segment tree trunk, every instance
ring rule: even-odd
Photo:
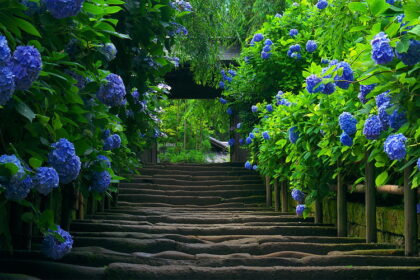
[[[268,176],[266,176],[266,203],[266,207],[271,207],[272,205],[272,195],[270,181],[270,177]]]
[[[323,222],[323,212],[322,201],[320,199],[316,199],[315,204],[315,224],[322,224]]]
[[[279,184],[278,179],[275,179],[274,182],[274,200],[275,210],[277,213],[280,209],[280,199],[279,194],[280,196],[279,188]]]
[[[281,211],[284,213],[288,212],[288,194],[287,185],[287,181],[283,180],[281,182]]]

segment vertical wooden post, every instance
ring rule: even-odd
[[[281,183],[281,212],[285,213],[288,212],[288,197],[287,182],[284,180],[282,180]]]
[[[376,213],[376,197],[375,174],[375,169],[373,161],[369,163],[366,159],[366,168],[365,172],[366,186],[365,196],[366,220],[366,243],[376,243],[377,241]]]
[[[87,213],[88,215],[92,215],[95,214],[96,208],[94,199],[92,194],[89,194],[88,200],[87,211],[88,209]]]
[[[417,213],[416,214],[417,189],[411,189],[410,175],[411,167],[409,166],[404,169],[404,228],[405,250],[405,256],[417,256],[418,252],[418,247],[417,240],[418,236]]]
[[[267,207],[271,207],[272,205],[272,195],[270,181],[270,177],[268,176],[266,176],[266,183],[265,181],[266,189],[266,205]]]
[[[81,192],[79,194],[78,204],[79,203],[77,215],[78,217],[78,219],[83,220],[85,217],[85,211],[84,202],[84,198]]]
[[[347,237],[347,206],[346,195],[347,189],[343,181],[343,177],[341,169],[340,171],[340,166],[338,166],[337,185],[337,233],[338,237]]]
[[[64,230],[69,231],[72,218],[72,215],[76,200],[74,186],[73,188],[73,184],[68,184],[63,186],[62,191],[63,194],[62,198],[62,202],[61,223],[61,228]]]
[[[103,195],[102,198],[99,202],[98,207],[98,211],[100,212],[104,212],[105,210],[105,198]]]
[[[322,201],[320,199],[316,199],[315,202],[315,224],[322,224],[323,222],[323,212]]]
[[[113,194],[112,192],[112,205],[113,207],[117,207],[118,203],[118,192],[114,192]]]
[[[279,184],[278,179],[274,179],[274,201],[275,211],[278,212],[279,212],[280,208],[279,186]]]

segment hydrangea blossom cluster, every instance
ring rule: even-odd
[[[264,131],[262,134],[262,135],[265,140],[269,140],[270,138],[269,132],[268,131]]]
[[[384,143],[384,150],[385,152],[391,160],[399,160],[403,159],[406,155],[406,150],[405,143],[408,139],[402,134],[396,134],[388,136]]]
[[[301,216],[305,210],[306,208],[305,204],[298,204],[296,207],[296,214],[299,216]]]
[[[178,35],[182,35],[186,36],[188,35],[188,31],[186,27],[176,22],[171,22],[171,27],[168,32],[168,35],[172,37],[173,36]]]
[[[2,106],[6,104],[12,97],[15,89],[15,85],[14,78],[13,74],[11,70],[8,66],[0,66],[0,106]]]
[[[263,40],[264,38],[263,34],[259,33],[256,33],[253,38],[252,41],[255,42],[259,42]]]
[[[84,0],[44,0],[47,9],[55,18],[59,19],[68,18],[66,17],[76,16],[80,11],[82,7]]]
[[[293,189],[291,193],[292,198],[296,201],[300,202],[300,203],[304,201],[305,199],[305,194],[301,191],[298,189]]]
[[[252,168],[252,170],[257,171],[258,169],[258,165],[253,165]]]
[[[76,179],[80,173],[81,165],[80,158],[76,154],[74,146],[71,142],[64,138],[62,138],[57,142],[52,144],[51,147],[54,149],[49,153],[48,158],[51,165],[57,172],[59,176],[59,181],[63,184],[67,184]]]
[[[306,78],[306,82],[307,86],[306,88],[309,93],[315,93],[323,91],[323,90],[325,86],[322,82],[323,79],[322,78],[317,76],[317,75],[312,74]]]
[[[271,55],[271,50],[272,50],[271,48],[273,44],[273,42],[269,39],[267,39],[264,44],[263,50],[262,50],[261,54],[261,58],[266,59],[268,59]]]
[[[49,230],[45,236],[42,243],[41,251],[48,257],[55,260],[60,259],[70,252],[72,248],[73,244],[73,240],[70,234],[57,225],[57,230],[53,231]],[[65,241],[61,241],[56,238],[54,234],[58,234]]]
[[[391,108],[391,104],[387,102],[385,104],[378,108],[378,115],[381,122],[384,130],[386,130],[389,126],[390,116],[387,112],[387,110],[390,106]]]
[[[239,129],[241,128],[242,124],[243,123],[237,123],[236,128]]]
[[[102,148],[106,151],[112,150],[114,149],[118,149],[121,145],[121,139],[119,135],[118,134],[114,134],[112,135],[111,135],[107,138],[106,138],[104,142],[104,147]]]
[[[287,99],[283,97],[284,93],[281,91],[279,91],[275,97],[276,97],[276,105],[277,105],[280,106],[278,105],[290,106],[291,104]]]
[[[193,8],[189,1],[177,0],[170,3],[171,7],[179,11],[185,11],[192,12]]]
[[[245,168],[251,170],[252,169],[252,165],[248,160],[245,164]]]
[[[226,86],[225,80],[227,83],[231,83],[233,79],[236,75],[236,71],[230,69],[226,72],[225,70],[221,70],[221,72],[220,72],[222,76],[223,80],[219,82],[219,87],[223,89],[227,87]]]
[[[255,138],[255,134],[251,132],[250,134],[249,132],[249,136],[252,140],[253,139]]]
[[[58,188],[59,184],[59,176],[57,172],[54,168],[46,167],[41,167],[39,168],[38,168],[35,175],[33,179],[35,189],[40,193],[44,195],[48,195],[54,188]]]
[[[26,7],[25,14],[30,15],[28,16],[33,16],[35,14],[40,11],[40,3],[35,2],[28,0],[21,0],[20,3]]]
[[[6,188],[5,195],[7,200],[18,200],[25,199],[34,185],[30,176],[26,176],[25,171],[21,162],[15,155],[2,155],[0,158],[0,164],[4,164],[11,163],[15,165],[18,169],[16,173],[12,176],[6,182],[2,182]]]
[[[254,113],[258,112],[258,107],[256,105],[252,105],[251,107],[251,111]]]
[[[231,109],[229,106],[229,109],[228,107],[226,111],[228,115],[232,115],[233,113],[232,107]]]
[[[389,96],[389,92],[391,91],[387,91],[380,94],[375,97],[376,105],[379,108],[384,105],[386,105],[386,103],[390,103],[391,101],[391,97]]]
[[[272,112],[273,111],[273,107],[272,104],[268,104],[267,106],[266,104],[266,109],[268,112]]]
[[[30,88],[32,84],[38,77],[42,67],[42,63],[41,56],[39,52],[35,47],[31,46],[18,46],[14,52],[11,62],[12,72],[13,72],[15,85],[17,90],[26,90]]]
[[[245,141],[247,145],[248,143],[248,145],[252,144],[252,138],[248,136]]]
[[[321,64],[329,64],[330,61],[328,59],[322,58],[321,60]]]
[[[399,129],[407,120],[406,116],[404,112],[400,112],[396,109],[395,109],[389,118],[389,126],[395,131]]]
[[[11,51],[8,45],[8,42],[5,36],[0,35],[0,66],[4,66],[8,64],[11,58]]]
[[[227,100],[221,97],[222,98],[219,98],[220,103],[223,104],[227,104]]]
[[[106,78],[107,81],[106,84],[102,85],[97,93],[97,98],[103,103],[109,106],[119,106],[123,105],[124,101],[125,101],[126,91],[124,83],[122,79],[119,75],[113,74],[109,74]]]
[[[365,122],[363,130],[363,133],[367,139],[372,140],[374,140],[378,138],[383,130],[383,127],[381,122],[379,116],[375,115],[372,115],[368,117],[368,118]]]
[[[394,56],[394,53],[392,48],[389,43],[390,41],[387,37],[387,36],[384,32],[380,32],[375,36],[371,42],[372,49],[371,56],[372,54],[372,59],[378,64],[386,64],[392,61]]]
[[[234,146],[235,142],[235,139],[232,138],[228,140],[228,144],[230,147]]]
[[[301,46],[299,44],[295,44],[295,45],[290,46],[287,52],[287,55],[292,58],[299,59],[301,58],[301,53],[300,55],[301,50]]]
[[[316,51],[317,47],[317,43],[313,40],[308,40],[306,44],[306,48],[307,52],[312,52]]]
[[[343,89],[348,89],[351,81],[355,80],[354,79],[353,71],[350,66],[347,62],[346,62],[343,61],[336,64],[336,69],[334,70],[338,71],[341,67],[343,70],[342,75],[339,76],[338,74],[334,76],[335,83],[337,86]]]
[[[343,145],[348,146],[350,146],[350,148],[353,144],[353,139],[345,132],[343,132],[340,136],[340,141]]]
[[[364,104],[368,101],[366,98],[366,97],[376,86],[376,84],[371,84],[369,85],[360,85],[360,91],[358,95],[359,100]]]
[[[114,44],[112,43],[107,43],[103,45],[99,48],[99,50],[105,57],[107,61],[111,61],[116,58],[118,52]]]
[[[290,142],[294,144],[298,140],[299,136],[299,132],[297,131],[297,127],[295,126],[293,127],[292,127],[288,130],[288,134]]]
[[[104,170],[106,171],[96,172],[94,172],[92,176],[92,181],[91,185],[90,190],[93,191],[100,193],[104,193],[107,190],[111,183],[111,177],[108,171]]]
[[[88,79],[79,74],[69,70],[66,70],[65,73],[66,73],[76,80],[76,82],[75,86],[79,88],[79,90],[80,90],[84,89],[89,81]]]
[[[400,54],[397,50],[396,52],[397,58],[401,60],[404,64],[409,65],[409,66],[417,64],[420,60],[420,41],[412,39],[410,39],[409,44],[409,46],[407,52],[401,53]]]
[[[354,116],[347,112],[343,112],[339,117],[339,123],[340,127],[345,133],[349,135],[354,135],[352,134],[356,133],[356,127],[357,121],[354,117]]]
[[[420,158],[418,158],[417,163],[418,170],[420,171]],[[420,211],[416,212],[419,213],[419,212]],[[419,205],[419,204],[418,203],[418,205]]]
[[[296,37],[298,34],[298,30],[296,29],[292,29],[289,31],[289,35],[292,37]]]
[[[325,0],[319,0],[316,5],[317,8],[321,10],[326,8],[328,6],[328,2]]]
[[[111,168],[111,163],[108,157],[107,157],[103,155],[98,155],[96,159],[99,164],[102,165],[102,164],[107,168]]]

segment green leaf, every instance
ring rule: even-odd
[[[29,34],[39,37],[41,37],[40,33],[38,31],[32,24],[27,21],[20,18],[15,17],[14,20],[15,24],[22,30]]]
[[[36,116],[34,112],[32,111],[30,107],[23,102],[17,98],[16,98],[18,102],[16,104],[15,108],[17,112],[26,118],[31,122],[33,121],[33,120]]]
[[[42,166],[43,161],[34,157],[32,157],[29,159],[29,163],[32,168],[36,169]]]
[[[396,46],[396,50],[400,53],[404,53],[408,50],[409,46],[409,42],[410,43],[408,39],[407,38],[403,38],[401,41],[397,42]]]
[[[353,12],[367,13],[367,7],[364,3],[358,2],[352,2],[348,4],[348,8]]]
[[[18,166],[12,163],[7,163],[3,164],[0,164],[0,176],[10,177],[16,174],[19,170]]]
[[[34,221],[34,214],[31,212],[27,212],[23,214],[22,213],[21,220],[26,223],[30,223]]]
[[[387,2],[383,0],[367,0],[370,10],[373,15],[378,16],[388,9],[389,5],[389,4],[385,3]]]
[[[388,173],[389,172],[385,171],[381,173],[376,177],[375,182],[376,186],[381,186],[385,184],[387,182],[388,178]]]
[[[420,36],[420,25],[416,25],[413,29],[409,30],[408,33],[415,34],[416,36]]]

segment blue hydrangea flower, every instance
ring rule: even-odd
[[[278,99],[276,104],[279,105],[290,106],[291,104],[287,99],[283,98],[279,99]]]
[[[249,136],[252,140],[253,139],[255,138],[255,134],[251,132],[250,134],[249,132]]]
[[[292,53],[290,57],[296,59],[296,60],[300,60],[301,58],[301,54],[299,53]]]
[[[107,190],[111,183],[111,177],[108,171],[102,171],[100,172],[94,172],[92,178],[92,183],[90,189],[92,191],[98,192],[99,193],[103,193]]]
[[[389,95],[389,91],[390,93],[389,89],[388,91],[382,93],[376,96],[375,99],[377,108],[379,108],[385,104],[391,102],[391,97]]]
[[[70,252],[72,248],[73,244],[73,240],[70,234],[57,225],[57,230],[53,231],[49,230],[45,236],[42,242],[41,250],[43,254],[50,258],[55,260],[60,259]],[[53,234],[57,234],[65,240],[63,241],[58,240]]]
[[[294,44],[296,45],[291,45],[289,48],[289,49],[292,53],[295,52],[300,52],[301,50],[301,46],[298,44]]]
[[[306,78],[306,82],[307,86],[306,88],[309,93],[315,93],[320,92],[324,89],[325,85],[323,84],[322,83],[322,78],[321,78],[316,75],[312,74]]]
[[[170,5],[173,8],[179,11],[190,12],[192,12],[193,8],[190,2],[182,0],[178,0],[171,2]]]
[[[251,57],[248,56],[244,57],[244,59],[245,63],[249,64],[250,62],[250,58]]]
[[[417,163],[418,170],[420,171],[420,158],[418,158]],[[420,204],[417,204],[417,209],[419,209],[419,206]],[[416,212],[419,213],[419,211]]]
[[[106,84],[102,85],[97,93],[97,98],[103,103],[109,106],[119,106],[123,105],[124,99],[125,101],[126,91],[124,83],[120,76],[115,74],[109,74],[106,78],[107,81]]]
[[[383,130],[383,127],[381,122],[378,116],[376,115],[371,115],[366,121],[364,125],[363,133],[367,139],[372,140],[374,140],[378,138]]]
[[[397,0],[386,0],[386,4],[387,3],[391,5],[394,5],[396,1]]]
[[[40,193],[44,195],[48,195],[54,188],[58,188],[59,184],[59,176],[57,172],[54,168],[46,167],[41,167],[39,168],[38,168],[36,173],[33,179],[35,189]]]
[[[390,103],[386,103],[379,107],[378,112],[379,119],[380,119],[384,130],[386,130],[389,126],[390,116],[387,112],[387,109],[391,106]]]
[[[301,191],[298,189],[293,189],[291,193],[292,198],[296,201],[301,202],[303,202],[305,199],[305,194]]]
[[[270,51],[271,53],[271,46],[269,45],[267,45],[263,47],[263,52],[269,53]]]
[[[227,104],[227,100],[221,97],[222,98],[219,98],[220,103],[223,104]]]
[[[13,74],[10,68],[6,66],[0,66],[0,106],[2,106],[6,104],[12,97],[15,89],[15,85],[14,78]]]
[[[18,169],[17,173],[13,176],[16,179],[22,179],[25,175],[25,171],[23,166],[21,162],[16,156],[17,155],[4,155],[0,156],[0,164],[13,163]]]
[[[416,204],[416,213],[419,214],[420,214],[420,203]]]
[[[252,143],[252,138],[251,137],[247,137],[245,141],[247,143],[245,144],[249,144],[248,145]]]
[[[299,216],[301,216],[305,210],[306,208],[305,204],[298,204],[296,207],[296,214]]]
[[[325,0],[319,0],[316,5],[317,8],[321,10],[326,8],[328,6],[328,2]]]
[[[234,114],[233,113],[232,107],[231,109],[230,106],[227,110],[227,114],[230,115]]]
[[[111,168],[111,163],[107,156],[102,155],[98,155],[96,159],[99,164],[102,165],[102,162],[106,168]]]
[[[230,69],[229,71],[228,69],[228,73],[233,77],[235,77],[237,73],[236,72],[236,71]]]
[[[268,112],[272,112],[273,110],[273,106],[271,104],[267,104],[269,105],[266,105],[266,109]]]
[[[399,110],[395,109],[389,118],[389,126],[395,131],[396,131],[403,125],[407,122],[406,114],[403,112],[399,112],[397,111]]]
[[[368,101],[366,98],[366,97],[376,86],[376,84],[371,84],[369,85],[360,85],[360,91],[358,95],[359,100],[364,104]]]
[[[222,81],[219,82],[219,86],[221,89],[225,89],[225,83]]]
[[[403,53],[398,53],[400,52],[396,51],[397,57],[399,59],[405,64],[410,66],[413,65],[417,64],[420,60],[420,41],[412,39],[410,39],[409,44],[409,46],[407,52]]]
[[[111,133],[110,129],[105,129],[103,132],[102,138],[104,139],[108,138],[111,134]]]
[[[371,55],[372,53],[372,59],[378,64],[386,64],[392,61],[394,56],[394,53],[392,48],[389,43],[390,41],[387,37],[387,36],[384,32],[380,32],[375,36],[371,42],[372,50]]]
[[[340,136],[340,141],[343,145],[348,146],[352,146],[353,144],[353,139],[345,132],[343,132]]]
[[[248,160],[245,164],[245,168],[248,169],[252,169],[252,165]]]
[[[261,57],[262,59],[266,59],[270,58],[271,54],[272,53],[264,52],[265,51],[261,52]]]
[[[308,40],[306,44],[306,48],[307,52],[312,52],[316,51],[317,47],[317,43],[316,42],[312,40]]]
[[[40,3],[35,2],[28,0],[21,0],[20,3],[26,7],[25,14],[31,16],[32,16],[41,10],[40,7],[41,9]]]
[[[54,149],[48,155],[49,162],[53,168],[58,172],[59,178],[60,183],[67,184],[71,182],[77,178],[80,172],[81,166],[80,158],[76,155],[74,145],[66,139],[63,138],[50,146]]]
[[[119,135],[118,134],[114,134],[105,139],[103,149],[106,151],[110,150],[117,149],[121,146],[121,139]]]
[[[292,127],[288,130],[288,134],[290,142],[294,144],[295,143],[296,143],[299,137],[299,132],[297,131],[297,127],[295,126],[293,127]]]
[[[406,150],[405,143],[408,139],[402,134],[395,134],[387,137],[386,141],[384,143],[384,150],[385,152],[391,160],[399,160],[403,159],[406,155]]]
[[[118,52],[114,44],[112,43],[107,43],[103,45],[102,45],[99,50],[105,57],[107,61],[111,61],[116,58]]]
[[[321,64],[329,64],[329,60],[324,58],[321,59]]]
[[[348,89],[350,85],[350,82],[354,80],[353,70],[351,69],[350,65],[346,62],[343,61],[336,64],[337,65],[335,70],[338,71],[341,67],[343,70],[342,74],[340,77],[338,74],[334,76],[335,83],[337,86],[343,89]]]
[[[234,146],[235,142],[235,139],[231,138],[230,140],[229,138],[228,144],[230,147]]]
[[[244,139],[240,138],[242,139],[239,139],[239,144],[242,145],[245,143]]]
[[[298,30],[296,29],[292,29],[289,31],[289,35],[292,37],[294,37],[298,35]]]
[[[82,7],[84,0],[44,0],[47,9],[55,18],[60,19],[75,16],[79,13]]]
[[[254,35],[253,40],[255,42],[259,42],[263,40],[264,38],[264,36],[260,33],[258,33]]]
[[[255,172],[256,171],[258,170],[258,165],[253,165],[252,168]]]
[[[12,72],[13,72],[15,85],[17,90],[26,90],[30,88],[32,84],[38,77],[42,67],[42,63],[41,56],[39,52],[35,47],[31,46],[18,46],[14,52],[11,62]]]
[[[267,46],[269,46],[273,45],[273,43],[270,39],[266,39],[264,44]]]
[[[277,18],[281,18],[282,16],[282,14],[276,13],[275,17]]]
[[[258,107],[256,105],[252,105],[254,106],[251,106],[251,110],[254,114],[255,113],[258,111]]]
[[[336,89],[336,87],[335,83],[329,82],[331,83],[328,83],[324,85],[324,89],[322,91],[323,94],[327,94],[328,95],[334,93]]]
[[[339,123],[340,127],[345,133],[349,135],[354,135],[352,134],[356,133],[356,127],[357,121],[353,116],[353,115],[347,112],[343,112],[339,117]]]
[[[5,185],[6,189],[5,194],[5,196],[7,200],[21,200],[26,198],[30,191],[33,187],[33,182],[31,177],[27,175],[25,179],[20,179],[12,178],[10,182]]]
[[[268,131],[264,131],[262,134],[262,135],[265,140],[269,140],[270,138],[269,132]]]
[[[11,58],[11,51],[8,45],[8,42],[5,36],[0,35],[0,66],[3,66],[8,64]]]
[[[240,129],[242,125],[242,123],[237,123],[237,126],[236,124],[237,129]]]

